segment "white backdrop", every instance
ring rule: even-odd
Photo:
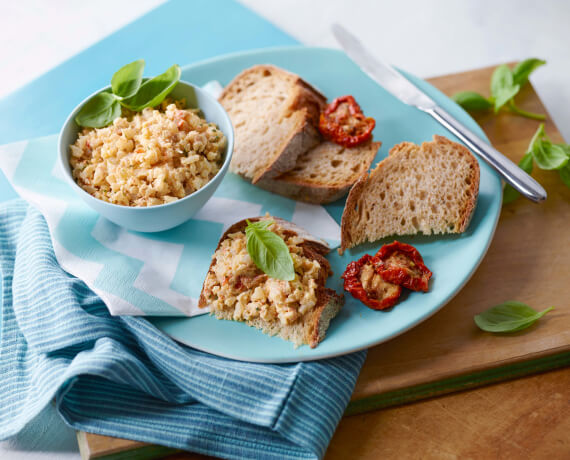
[[[241,0],[243,4],[256,11],[306,45],[337,47],[329,29],[333,22],[341,23],[357,34],[375,54],[396,65],[421,77],[433,76],[532,57],[547,59],[548,63],[533,75],[531,80],[566,140],[570,141],[570,19],[570,2],[563,0],[413,0],[387,1],[359,0]],[[0,3],[0,98],[6,95],[160,4],[164,0],[106,0],[88,1],[64,0],[5,0]],[[9,442],[0,443],[0,458],[18,460],[79,459],[72,429],[62,430],[55,415],[51,414],[52,422],[31,445],[26,434]]]
[[[334,22],[339,22],[358,34],[372,51],[386,60],[421,77],[428,77],[532,57],[547,59],[548,65],[536,71],[531,80],[566,140],[570,141],[570,5],[568,0],[411,0],[240,0],[306,45],[337,47],[329,27]],[[7,0],[0,3],[0,97],[9,93],[163,2],[163,0],[100,0],[87,2],[72,0]]]

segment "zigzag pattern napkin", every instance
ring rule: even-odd
[[[205,312],[197,309],[197,300],[214,251],[224,230],[235,222],[245,218],[268,213],[294,222],[318,237],[325,239],[334,247],[340,239],[340,227],[323,207],[301,203],[267,192],[255,187],[229,172],[212,198],[191,220],[171,230],[157,233],[140,233],[128,231],[103,218],[85,204],[65,181],[57,164],[57,135],[0,146],[0,167],[19,195],[32,204],[43,214],[47,222],[58,263],[68,272],[84,281],[105,303],[112,315],[194,316]]]

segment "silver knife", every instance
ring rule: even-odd
[[[368,75],[382,87],[406,104],[414,106],[430,115],[462,141],[474,152],[499,173],[505,181],[524,196],[535,202],[540,202],[545,200],[547,196],[546,192],[540,184],[506,157],[466,127],[445,110],[437,105],[430,97],[413,84],[395,69],[369,53],[355,36],[338,24],[333,24],[332,30],[335,37],[349,57]]]

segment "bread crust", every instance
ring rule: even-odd
[[[325,287],[326,278],[332,274],[329,261],[324,257],[331,251],[325,242],[314,237],[297,225],[283,219],[272,217],[279,226],[287,232],[290,232],[304,239],[300,246],[302,247],[306,257],[318,261],[321,266],[325,268],[317,282],[319,286],[317,293],[317,305],[303,318],[303,342],[313,348],[317,346],[324,338],[331,319],[338,313],[344,303],[344,296],[338,294],[333,290]],[[263,217],[252,217],[235,223],[226,230],[219,241],[216,250],[218,250],[223,241],[232,233],[245,232],[247,221],[254,222],[259,221]],[[280,324],[274,324],[278,329],[276,333],[286,339],[289,337],[288,330],[293,326],[284,326]],[[203,287],[198,302],[199,308],[204,308],[208,306]],[[262,329],[261,321],[246,321],[244,323]],[[212,272],[217,260],[213,257],[207,274]],[[220,319],[233,319],[227,315],[216,315]]]
[[[299,201],[315,204],[325,204],[333,202],[341,198],[347,194],[359,177],[355,179],[350,177],[346,179],[344,183],[336,184],[321,183],[311,182],[298,177],[293,173],[289,172],[273,179],[263,180],[256,183],[259,187],[277,194]],[[381,146],[381,142],[371,142],[362,146],[352,148],[360,151],[359,154],[364,157],[363,164],[363,170],[367,171],[374,159],[378,150]],[[312,155],[312,150],[305,155]]]
[[[293,168],[298,157],[318,144],[322,140],[318,131],[318,120],[322,109],[326,104],[326,98],[317,90],[297,75],[272,65],[266,64],[252,67],[244,70],[231,81],[222,92],[219,98],[221,104],[227,108],[226,104],[231,95],[239,93],[249,86],[245,82],[258,76],[271,75],[286,81],[290,88],[288,96],[283,103],[281,118],[294,118],[294,125],[287,137],[275,149],[275,154],[264,167],[259,169],[250,177],[240,172],[235,166],[236,153],[230,169],[255,184],[259,181],[273,178]],[[268,124],[272,120],[267,120]]]
[[[327,204],[335,201],[341,198],[347,194],[352,184],[348,184],[344,186],[328,186],[324,184],[318,185],[301,181],[294,181],[290,179],[283,179],[277,178],[258,182],[256,185],[263,189],[295,200],[313,204]]]
[[[289,116],[296,118],[296,127],[277,149],[278,154],[274,158],[272,162],[264,169],[256,173],[250,181],[256,186],[261,180],[269,180],[278,176],[294,168],[298,158],[303,154],[313,148],[321,142],[321,137],[316,127],[309,122],[310,115],[306,109],[302,109],[294,112]]]
[[[356,183],[352,187],[349,193],[341,219],[341,244],[339,250],[340,255],[348,248],[352,247],[354,239],[351,232],[352,228],[350,224],[354,219],[357,210],[356,205],[363,191],[368,179],[368,173],[364,173]],[[377,165],[376,169],[380,166],[381,162]]]
[[[466,202],[466,206],[461,215],[459,227],[459,233],[465,232],[473,216],[476,205],[477,204],[480,178],[480,169],[477,160],[467,148],[461,144],[453,142],[445,137],[435,134],[433,138],[436,145],[452,146],[458,150],[461,154],[472,166],[472,170],[471,183],[469,188],[471,193],[472,199]]]
[[[382,175],[389,162],[392,158],[407,152],[420,151],[433,151],[437,155],[438,149],[444,149],[451,148],[470,165],[471,175],[467,190],[468,199],[464,201],[464,206],[460,212],[458,220],[455,224],[455,230],[450,233],[460,233],[466,230],[474,213],[478,197],[480,174],[479,166],[477,160],[465,146],[438,135],[434,135],[432,141],[423,143],[419,146],[409,142],[405,142],[395,145],[389,152],[389,157],[383,160],[368,174],[363,175],[355,184],[349,193],[341,221],[341,241],[340,252],[364,242],[363,238],[358,238],[355,234],[356,229],[354,225],[356,221],[357,205],[367,186],[375,177]]]

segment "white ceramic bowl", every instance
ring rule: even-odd
[[[167,204],[145,207],[132,207],[113,204],[97,199],[81,188],[73,179],[69,162],[70,147],[77,139],[80,128],[75,122],[75,118],[82,106],[95,95],[101,92],[109,90],[110,86],[102,89],[91,95],[79,104],[69,116],[65,122],[60,132],[58,141],[59,163],[64,175],[71,186],[87,205],[111,221],[130,230],[145,232],[154,232],[166,230],[177,226],[190,219],[211,197],[227,172],[233,151],[234,139],[233,129],[229,116],[217,100],[205,91],[189,83],[180,81],[168,96],[177,99],[186,98],[188,108],[200,108],[207,121],[215,123],[227,138],[227,145],[223,154],[223,163],[217,174],[202,188],[183,198]]]

